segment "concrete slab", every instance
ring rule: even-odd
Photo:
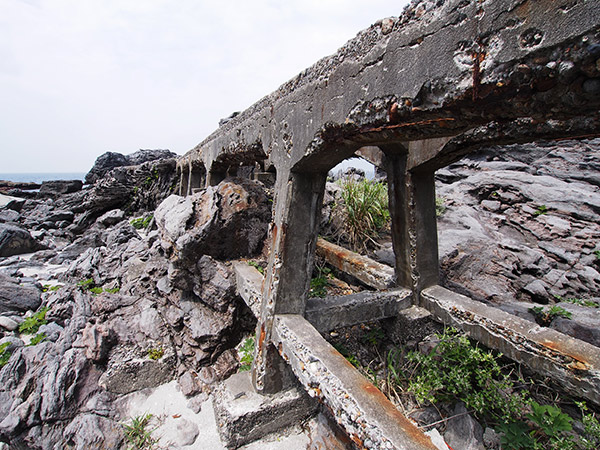
[[[248,444],[272,433],[299,423],[315,413],[317,405],[302,389],[294,388],[272,395],[260,395],[253,389],[250,372],[243,372],[234,375],[220,384],[213,394],[213,400],[218,428],[224,445],[228,448],[238,448],[243,445]],[[299,437],[294,439],[303,440]]]

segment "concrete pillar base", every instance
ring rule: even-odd
[[[256,393],[252,385],[250,372],[243,372],[234,375],[220,384],[213,394],[213,402],[217,424],[223,445],[228,448],[237,448],[261,438],[269,434],[296,424],[316,413],[318,404],[303,389],[293,388],[271,395],[261,395]]]

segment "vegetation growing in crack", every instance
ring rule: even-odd
[[[82,280],[76,284],[84,291],[88,291],[93,294],[96,295],[100,294],[104,292],[114,294],[118,293],[121,289],[119,287],[111,288],[105,288],[96,285],[95,281],[91,278]]]
[[[546,308],[539,306],[533,307],[528,310],[535,316],[538,323],[543,326],[549,326],[556,317],[562,317],[568,319],[572,319],[572,313],[557,305],[554,305]]]
[[[311,279],[310,286],[309,297],[317,297],[324,298],[327,294],[327,287],[329,283],[329,279],[332,277],[331,273],[331,269],[326,267],[322,267],[316,266],[317,275]]]
[[[127,448],[138,450],[144,450],[153,449],[158,440],[152,437],[153,430],[148,429],[149,423],[153,416],[154,415],[148,413],[131,418],[131,424],[122,424],[126,440],[130,446]]]
[[[446,199],[443,197],[436,197],[436,217],[441,217],[445,212],[447,208],[445,205]]]
[[[46,314],[49,309],[48,307],[43,307],[35,313],[30,316],[25,318],[23,322],[20,324],[18,329],[20,333],[25,334],[36,334],[41,326],[47,324],[47,320],[45,318]]]
[[[247,264],[252,267],[256,268],[263,276],[265,275],[265,271],[263,267],[257,262],[253,261],[248,261]]]
[[[8,350],[9,345],[10,347],[10,342],[6,342],[2,344],[0,344],[0,368],[6,365],[8,362],[12,353]]]
[[[130,220],[130,223],[134,228],[139,229],[144,229],[148,228],[153,218],[153,215],[149,215],[145,217],[140,217]]]
[[[152,348],[148,349],[148,357],[152,360],[156,360],[154,361],[161,359],[164,355],[164,349],[161,345],[161,347]]]
[[[554,299],[555,298],[557,302],[565,302],[575,304],[581,306],[592,308],[596,308],[600,307],[600,305],[596,302],[592,300],[587,299],[573,298],[575,297],[568,298],[564,298],[559,295],[554,295]]]
[[[239,347],[238,352],[240,359],[240,364],[239,371],[242,372],[251,370],[252,365],[253,361],[253,355],[255,343],[255,339],[253,336],[245,339]]]
[[[34,336],[33,336],[28,346],[34,346],[44,341],[47,337],[45,333],[38,333]]]

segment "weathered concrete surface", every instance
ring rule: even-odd
[[[234,375],[220,384],[213,394],[213,399],[217,423],[222,441],[227,448],[236,448],[261,438],[276,431],[293,425],[309,417],[315,413],[317,405],[303,390],[295,388],[269,396],[259,395],[254,391],[249,372],[243,372]]]
[[[414,450],[436,449],[429,438],[422,433],[416,426],[400,413],[392,403],[376,388],[369,382],[310,325],[305,319],[298,315],[277,315],[275,319],[275,328],[274,339],[281,355],[291,366],[294,373],[307,390],[310,395],[325,403],[340,425],[344,428],[353,441],[361,448],[372,449],[391,449]]]
[[[402,310],[412,306],[412,292],[407,289],[400,289],[387,292],[372,292],[368,291],[344,296],[340,296],[320,298],[311,298],[307,302],[305,317],[319,332],[324,333],[339,328],[363,323],[367,320],[372,321],[394,317]]]
[[[387,289],[395,285],[394,269],[390,267],[353,252],[323,239],[319,238],[317,242],[316,254],[324,259],[334,267],[356,278],[366,285],[376,289]]]
[[[235,273],[236,285],[236,291],[244,300],[256,317],[260,317],[260,307],[262,286],[264,279],[263,275],[255,268],[242,261],[233,263],[233,268]]]
[[[424,290],[421,294],[422,306],[432,312],[437,319],[468,332],[470,336],[490,348],[496,349],[515,361],[521,362],[535,371],[551,378],[567,391],[576,396],[585,398],[600,406],[600,348],[545,327],[541,327],[531,322],[473,300],[439,286],[434,286]]]
[[[319,218],[327,170],[364,146],[377,146],[385,156],[371,152],[387,165],[396,273],[380,289],[395,284],[410,289],[416,302],[422,290],[438,284],[438,256],[436,236],[434,171],[483,144],[521,142],[541,137],[596,136],[600,127],[600,10],[593,1],[501,0],[482,2],[478,0],[421,1],[413,2],[399,18],[379,22],[342,47],[335,55],[325,58],[226,123],[178,162],[182,182],[181,193],[216,184],[242,164],[257,163],[262,169],[276,173],[273,219],[270,230],[269,262],[262,288],[253,379],[256,390],[268,393],[282,389],[282,370],[275,343],[280,344],[304,384],[312,391],[330,371],[347,373],[340,355],[320,359],[309,356],[313,348],[322,349],[318,333],[303,319],[317,238]],[[352,392],[347,403],[332,390],[325,396],[330,402],[342,401],[335,414],[350,418],[350,411],[369,409],[369,419],[360,418],[365,428],[348,430],[361,441],[373,446],[383,443],[381,437],[401,433],[380,418],[369,396]],[[597,389],[587,376],[580,382],[567,374],[563,377],[568,388]],[[312,379],[305,374],[310,363],[317,367]],[[554,365],[541,358],[542,372]],[[256,304],[256,290],[248,289],[248,296]],[[438,311],[450,316],[451,304]],[[501,345],[514,345],[496,334]],[[342,420],[346,425],[357,419]],[[351,386],[361,385],[357,378]],[[344,386],[334,383],[334,390]]]

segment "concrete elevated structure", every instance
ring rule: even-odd
[[[600,360],[598,350],[556,333],[540,333],[513,316],[482,310],[478,304],[439,287],[434,172],[482,146],[547,139],[590,137],[600,135],[600,9],[596,0],[448,0],[444,2],[421,1],[411,4],[399,18],[386,19],[361,32],[331,57],[324,58],[245,111],[232,118],[179,160],[180,194],[185,195],[205,186],[216,184],[229,175],[247,174],[275,184],[269,262],[264,281],[238,271],[238,280],[259,320],[253,379],[255,391],[265,394],[276,393],[289,386],[290,370],[310,394],[320,399],[359,448],[433,449],[433,444],[329,346],[310,322],[315,309],[307,300],[318,233],[319,215],[328,171],[341,161],[358,153],[385,168],[388,178],[395,267],[392,275],[350,255],[318,246],[344,269],[361,272],[360,266],[368,266],[364,275],[378,282],[377,290],[400,289],[402,293],[379,297],[380,308],[364,304],[364,321],[395,313],[400,306],[418,305],[431,311],[439,320],[460,326],[487,345],[499,349],[535,369],[554,376],[568,390],[599,404]],[[361,301],[350,299],[354,316]]]

